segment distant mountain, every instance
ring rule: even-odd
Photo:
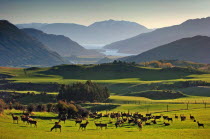
[[[47,23],[30,23],[26,24],[17,24],[16,26],[19,28],[31,28],[38,29],[42,27],[43,26],[47,25]]]
[[[168,44],[157,47],[135,56],[126,57],[119,60],[130,62],[134,62],[138,63],[143,62],[147,62],[157,60],[179,60],[190,61],[200,63],[210,63],[210,53],[209,55],[210,49],[210,37],[202,36],[197,36],[190,38],[186,38],[178,40]]]
[[[5,20],[0,20],[0,66],[16,66],[20,67],[21,66],[48,66],[57,65],[65,63],[69,63],[67,61],[63,59],[60,55],[55,52],[48,50],[47,47],[35,39],[29,36],[25,33],[12,24]]]
[[[47,34],[41,31],[36,29],[29,28],[27,29],[22,29],[24,32],[33,37],[42,43],[46,46],[51,50],[56,52],[62,56],[65,57],[73,55],[76,56],[101,56],[103,55],[94,50],[90,50],[86,49],[78,44],[78,43],[73,41],[67,37],[63,36],[64,35],[59,35]]]
[[[96,62],[96,64],[110,63],[114,61],[114,60],[107,57],[105,57]]]
[[[210,17],[206,18],[189,20],[179,25],[157,29],[151,32],[142,34],[139,35],[128,39],[116,42],[113,43],[105,46],[104,48],[111,49],[117,49],[122,53],[140,54],[141,53],[156,47],[162,45],[181,39],[181,38],[192,37],[197,35],[210,36]]]
[[[107,21],[96,22],[92,24],[89,26],[85,26],[77,24],[69,23],[57,23],[42,25],[41,26],[37,28],[37,24],[35,27],[31,24],[17,24],[18,27],[23,28],[28,28],[29,25],[31,27],[29,28],[35,28],[43,31],[47,33],[66,36],[79,43],[80,44],[108,44],[117,41],[129,38],[137,35],[143,33],[152,31],[141,25],[134,22],[125,21],[105,20]]]

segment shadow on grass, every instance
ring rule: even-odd
[[[60,119],[57,117],[49,117],[37,116],[30,116],[31,118],[38,119],[47,120],[56,119]]]
[[[76,127],[74,126],[64,126],[67,127]]]
[[[104,105],[100,104],[82,104],[83,107],[89,107],[87,108],[93,112],[96,111],[105,111],[106,110],[111,111],[111,110],[116,108],[120,106],[121,105],[112,105],[114,104],[108,105],[106,105],[102,104]]]

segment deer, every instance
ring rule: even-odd
[[[79,131],[81,128],[83,131],[86,130],[86,126],[87,126],[89,122],[87,120],[86,123],[80,123]]]
[[[99,126],[100,128],[101,123],[96,123],[95,121],[96,128],[97,130]]]
[[[54,128],[56,132],[58,127],[60,129],[60,133],[61,131],[62,126],[60,124],[60,119],[59,122],[55,122],[55,125],[51,128],[51,132]]]
[[[193,120],[195,119],[194,116],[193,117],[190,113],[190,119]]]
[[[37,127],[37,121],[32,120],[34,119],[29,118],[27,122],[28,122],[28,125],[29,123],[31,127],[34,123],[34,127],[38,128]]]
[[[107,128],[107,124],[101,124],[100,122],[100,125],[101,131],[104,126],[106,130]]]
[[[78,123],[81,124],[82,122],[82,120],[80,119],[76,119],[75,122],[75,127]]]
[[[168,122],[170,121],[173,122],[173,118],[167,118]]]
[[[163,116],[163,119],[166,120],[168,119],[168,116]]]
[[[145,125],[151,125],[151,123],[150,122],[146,122]]]
[[[198,129],[200,126],[204,128],[204,124],[200,123],[199,124],[199,120],[197,123],[198,125]]]
[[[181,120],[181,121],[185,121],[186,120],[186,116],[180,116]]]
[[[26,121],[28,123],[29,116],[22,115],[21,117],[20,115],[20,117],[24,124]]]
[[[169,123],[164,123],[166,122],[162,123],[166,126],[169,126],[171,124]]]
[[[157,124],[156,119],[152,120],[150,121],[154,124]]]
[[[14,124],[16,120],[17,122],[18,125],[18,117],[16,115],[15,117],[13,113],[12,115],[13,121]]]
[[[149,113],[151,114],[146,114],[146,116],[151,116],[153,114]]]
[[[178,119],[178,115],[177,117],[176,113],[174,118],[177,119]]]
[[[65,117],[62,117],[58,120],[63,121],[64,121],[64,125],[66,120],[67,120],[67,116],[63,116]]]
[[[143,126],[142,122],[138,122],[138,124],[137,124],[139,128],[139,131],[141,131]]]

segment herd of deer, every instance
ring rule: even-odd
[[[151,115],[153,114],[146,114],[144,117],[142,114],[136,113],[132,114],[126,113],[118,113],[104,114],[104,116],[101,112],[100,114],[96,113],[93,113],[89,115],[89,118],[98,119],[100,119],[104,117],[108,117],[112,119],[112,120],[109,121],[109,123],[102,123],[101,121],[99,122],[94,121],[94,123],[96,127],[96,129],[100,128],[102,130],[103,126],[106,130],[108,126],[108,124],[113,124],[113,119],[117,120],[116,121],[114,124],[116,128],[123,126],[123,124],[127,122],[130,126],[131,123],[138,126],[139,130],[142,130],[143,126],[143,122],[145,126],[146,125],[157,124],[157,120],[160,120],[162,117],[164,121],[163,124],[165,126],[169,126],[171,121],[172,122],[173,122],[173,118],[168,116],[163,115],[155,116]],[[79,125],[79,130],[86,130],[86,128],[89,123],[89,122],[87,119],[85,123],[82,123],[83,120],[87,118],[88,117],[81,117],[75,119],[75,127],[78,123]],[[21,120],[25,123],[26,122],[32,126],[33,124],[36,128],[37,126],[37,121],[36,121],[29,117],[29,113],[28,115],[27,113],[20,116]],[[52,127],[50,131],[60,129],[60,133],[62,127],[60,124],[61,121],[65,122],[67,120],[67,116],[60,118],[58,122],[55,122],[54,126]],[[194,119],[196,118],[190,114],[190,117],[189,117],[193,122],[197,122],[198,128],[201,127],[205,128],[204,127],[204,124],[200,123]],[[179,120],[179,116],[181,121],[185,121],[187,119],[185,115],[181,114],[182,115],[178,116],[175,114],[174,118]],[[17,122],[18,125],[18,120],[19,118],[13,114],[12,113],[13,123]]]
[[[36,121],[29,117],[29,115],[27,112],[26,114],[24,113],[21,117],[20,115],[20,119],[25,123],[26,121],[26,123],[32,125],[30,126],[35,125],[33,126],[37,127],[37,121]],[[14,124],[16,120],[17,125],[18,123],[19,118],[16,116],[15,117],[13,113],[12,115],[13,121]]]

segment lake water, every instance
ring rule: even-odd
[[[104,49],[102,48],[106,45],[100,44],[83,44],[82,46],[86,48],[87,49],[95,49],[99,50],[99,51],[107,56],[130,56],[133,54],[119,53],[117,49]]]

